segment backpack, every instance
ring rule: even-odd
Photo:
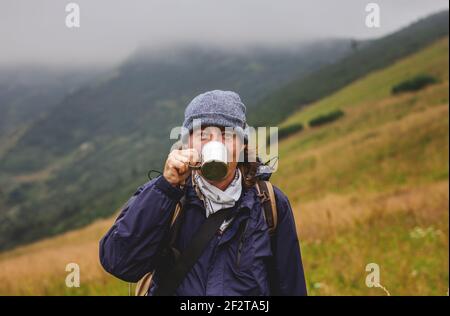
[[[271,243],[276,232],[277,224],[277,210],[275,194],[272,184],[268,181],[258,180],[255,185],[257,192],[257,196],[259,197],[264,218],[268,226],[269,235],[271,236]],[[144,275],[136,284],[135,293],[136,296],[144,296],[146,295],[151,286],[154,270]],[[177,204],[170,223],[171,230],[175,230],[175,235],[177,231],[176,223],[179,223],[178,219],[182,211],[184,199],[182,199]],[[170,242],[174,242],[175,239],[173,235]],[[130,293],[131,291],[131,283],[130,285]]]

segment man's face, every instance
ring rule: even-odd
[[[234,173],[241,152],[244,148],[244,144],[242,139],[236,133],[232,128],[228,128],[212,126],[207,126],[200,129],[196,129],[190,134],[189,141],[189,147],[197,150],[197,152],[201,154],[203,146],[207,143],[211,141],[218,141],[223,143],[227,149],[228,155],[228,160],[229,170],[227,176],[231,173]]]

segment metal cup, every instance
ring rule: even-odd
[[[202,176],[209,180],[214,181],[219,181],[225,178],[228,172],[228,156],[227,149],[223,143],[218,141],[210,141],[203,146],[201,156],[202,160],[200,169],[201,169]]]

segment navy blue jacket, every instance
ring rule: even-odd
[[[243,190],[240,199],[232,209],[235,219],[223,233],[213,238],[192,269],[178,288],[175,294],[185,296],[208,295],[246,296],[261,295],[306,295],[306,288],[299,244],[293,215],[288,199],[278,188],[274,186],[278,211],[278,222],[276,234],[272,237],[268,235],[268,229],[255,188]],[[170,221],[177,203],[184,194],[185,198],[182,220],[175,247],[182,252],[189,243],[193,235],[206,219],[203,203],[197,196],[188,178],[184,189],[173,187],[162,175],[139,188],[128,205],[121,213],[113,225],[100,242],[100,261],[105,270],[124,281],[136,282],[144,275],[154,269],[158,247],[170,226]],[[276,284],[269,285],[269,273],[276,278]],[[156,273],[154,283],[149,292],[151,296],[158,282]],[[245,230],[239,229],[242,221],[246,221]],[[277,293],[271,293],[271,289],[277,288]],[[275,238],[272,247],[270,238]],[[268,264],[270,257],[272,264]]]

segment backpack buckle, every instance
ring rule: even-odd
[[[262,191],[256,195],[260,198],[260,203],[262,204],[266,202],[266,201],[270,201],[270,197],[266,191]]]

